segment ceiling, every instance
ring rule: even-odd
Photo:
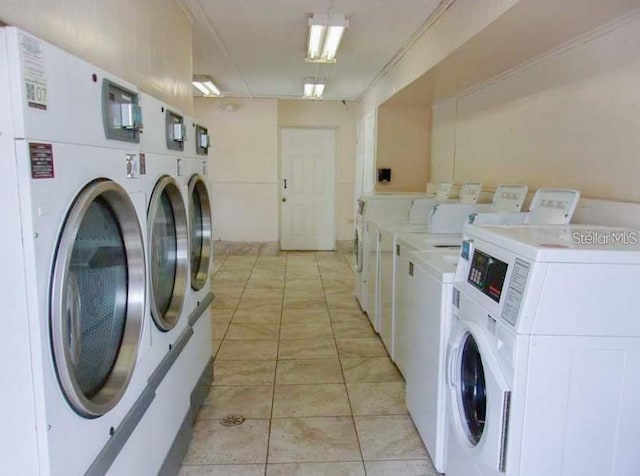
[[[378,77],[384,74],[386,66],[402,55],[405,50],[425,29],[427,21],[437,8],[441,0],[181,0],[193,20],[193,73],[210,75],[226,97],[261,97],[302,98],[303,79],[307,77],[326,78],[324,99],[353,101],[361,98]],[[308,19],[314,12],[346,15],[350,23],[345,33],[334,64],[307,63],[305,59],[308,28]]]

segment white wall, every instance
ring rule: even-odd
[[[519,1],[520,0],[456,0],[424,34],[407,50],[405,54],[368,92],[359,104],[358,118],[364,117],[393,95],[431,69]]]
[[[378,183],[376,171],[376,192],[425,192],[426,185],[429,180],[431,112],[430,108],[425,108],[400,105],[385,105],[378,108],[377,122],[376,169],[383,168],[392,168],[392,178],[390,183]]]
[[[581,190],[584,196],[619,200],[640,201],[640,86],[640,13],[576,43],[500,80],[459,98],[443,102],[434,107],[432,154],[432,181],[479,179],[488,186],[503,183],[527,183],[531,190],[543,186],[571,187]]]
[[[203,123],[208,125],[212,143],[209,172],[213,190],[215,239],[226,241],[279,241],[279,224],[278,139],[280,127],[307,127],[336,129],[336,227],[338,240],[351,240],[353,230],[353,201],[356,133],[353,105],[338,102],[262,99],[217,99],[195,98],[195,114]],[[223,105],[232,103],[238,108],[234,111],[227,111]]]
[[[174,0],[11,0],[0,1],[0,20],[19,27],[96,65],[139,86],[144,91],[190,114],[193,106],[191,81],[192,75],[192,26]]]
[[[278,241],[278,103],[276,99],[235,99],[231,100],[194,98],[195,114],[209,128],[212,144],[209,155],[209,175],[212,182],[212,199],[214,203],[214,239],[226,241]],[[228,111],[222,106],[230,102],[237,106],[236,111]]]

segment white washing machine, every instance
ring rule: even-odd
[[[425,252],[441,252],[458,253],[462,239],[461,235],[438,235],[411,233],[397,235],[394,241],[393,268],[394,266],[393,282],[391,332],[392,351],[391,356],[406,381],[408,377],[408,362],[414,350],[411,348],[409,330],[409,318],[419,297],[413,295],[406,281],[408,271],[410,267],[409,253],[418,251]]]
[[[368,293],[369,259],[370,249],[376,246],[375,227],[370,224],[372,220],[384,218],[391,222],[402,223],[407,221],[409,208],[413,200],[417,198],[424,198],[425,194],[399,194],[395,195],[375,195],[360,197],[356,219],[356,234],[360,256],[355,261],[360,264],[357,266],[355,295],[363,311],[368,312]]]
[[[640,301],[637,285],[640,280],[640,234],[636,231],[586,226],[512,227],[471,225],[460,257],[467,265],[463,281],[454,285],[452,326],[447,353],[448,421],[447,476],[498,475],[637,475],[640,465],[637,443],[640,439],[640,385],[636,374],[640,362],[640,321],[637,317]]]
[[[363,196],[359,201],[359,206],[356,221],[356,239],[358,247],[354,246],[354,251],[358,251],[359,255],[356,259],[356,295],[363,311],[367,313],[370,321],[376,332],[380,332],[380,326],[377,314],[377,283],[379,227],[384,224],[405,224],[409,223],[420,224],[426,223],[428,213],[433,204],[439,201],[449,201],[452,193],[453,186],[452,182],[440,182],[435,194],[403,194],[375,195]],[[464,183],[459,192],[460,196],[467,197],[468,192],[480,193],[481,185],[474,183]]]
[[[156,398],[133,434],[126,451],[121,452],[112,469],[114,475],[125,474],[125,469],[131,474],[176,474],[179,470],[190,440],[195,416],[208,392],[212,379],[212,345],[209,306],[213,298],[209,289],[208,264],[201,254],[210,255],[210,245],[206,239],[206,226],[211,223],[208,195],[198,183],[207,169],[202,159],[196,158],[194,125],[193,121],[151,97],[143,96],[143,105],[149,105],[157,116],[149,120],[156,126],[148,136],[150,153],[146,155],[147,169],[154,196],[158,191],[158,187],[167,183],[174,184],[173,197],[166,197],[165,206],[169,208],[171,200],[178,201],[177,185],[184,199],[186,232],[180,231],[174,224],[168,228],[169,241],[177,243],[177,237],[185,235],[188,243],[183,252],[177,251],[178,260],[174,261],[170,252],[164,261],[177,271],[159,269],[162,276],[178,276],[178,266],[184,258],[186,271],[184,278],[185,287],[180,289],[183,299],[182,309],[178,322],[168,329],[156,324],[154,346],[155,358],[162,358],[149,381],[156,390]],[[140,454],[145,452],[154,447],[154,458],[140,458]],[[200,290],[194,290],[194,285],[204,274],[206,278]],[[177,223],[176,208],[171,207],[169,213]],[[169,309],[168,295],[164,296],[165,309]],[[160,227],[161,235],[166,234],[167,227]],[[153,197],[148,208],[153,212]]]
[[[104,473],[124,445],[154,396],[148,385],[149,323],[145,321],[146,291],[145,248],[145,196],[139,176],[139,138],[140,116],[134,87],[16,28],[1,28],[0,33],[0,92],[4,106],[0,112],[0,173],[3,232],[0,238],[0,258],[5,268],[0,279],[3,291],[4,316],[1,323],[4,343],[0,351],[2,381],[8,382],[1,398],[0,458],[6,474],[57,475]]]
[[[398,236],[411,233],[422,234],[427,233],[426,223],[428,215],[432,208],[424,210],[425,201],[421,201],[414,204],[409,211],[409,224],[399,225],[395,224],[381,226],[378,247],[378,307],[379,311],[378,320],[380,327],[380,335],[389,355],[393,355],[393,296],[396,278],[395,273],[394,250]],[[481,220],[485,220],[497,213],[503,214],[508,213],[514,214],[519,212],[527,195],[527,185],[499,185],[494,193],[492,202],[488,206],[490,212],[486,213],[474,211],[473,215]],[[445,250],[452,246],[457,247],[460,241],[458,233],[439,237]],[[419,234],[414,237],[405,236],[410,249],[418,249],[422,238]]]
[[[446,440],[441,436],[445,434],[446,394],[446,384],[443,377],[444,373],[447,340],[449,336],[452,291],[459,251],[408,251],[407,255],[408,265],[398,279],[399,284],[409,297],[406,327],[407,344],[406,377],[406,404],[415,425],[431,457],[435,468],[440,472],[445,472],[445,456]]]

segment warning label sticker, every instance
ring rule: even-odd
[[[52,145],[43,143],[29,143],[29,147],[31,167],[31,175],[33,179],[41,179],[54,178],[54,163]]]
[[[46,74],[44,60],[44,52],[42,43],[37,39],[20,32],[20,55],[22,66],[23,78],[28,106],[36,109],[47,110],[48,95]]]
[[[145,175],[146,173],[146,157],[144,153],[140,153],[139,156],[139,169],[140,175]]]

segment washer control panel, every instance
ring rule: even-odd
[[[467,281],[496,302],[499,302],[501,295],[508,267],[506,263],[491,256],[479,250],[475,249],[473,255]]]

